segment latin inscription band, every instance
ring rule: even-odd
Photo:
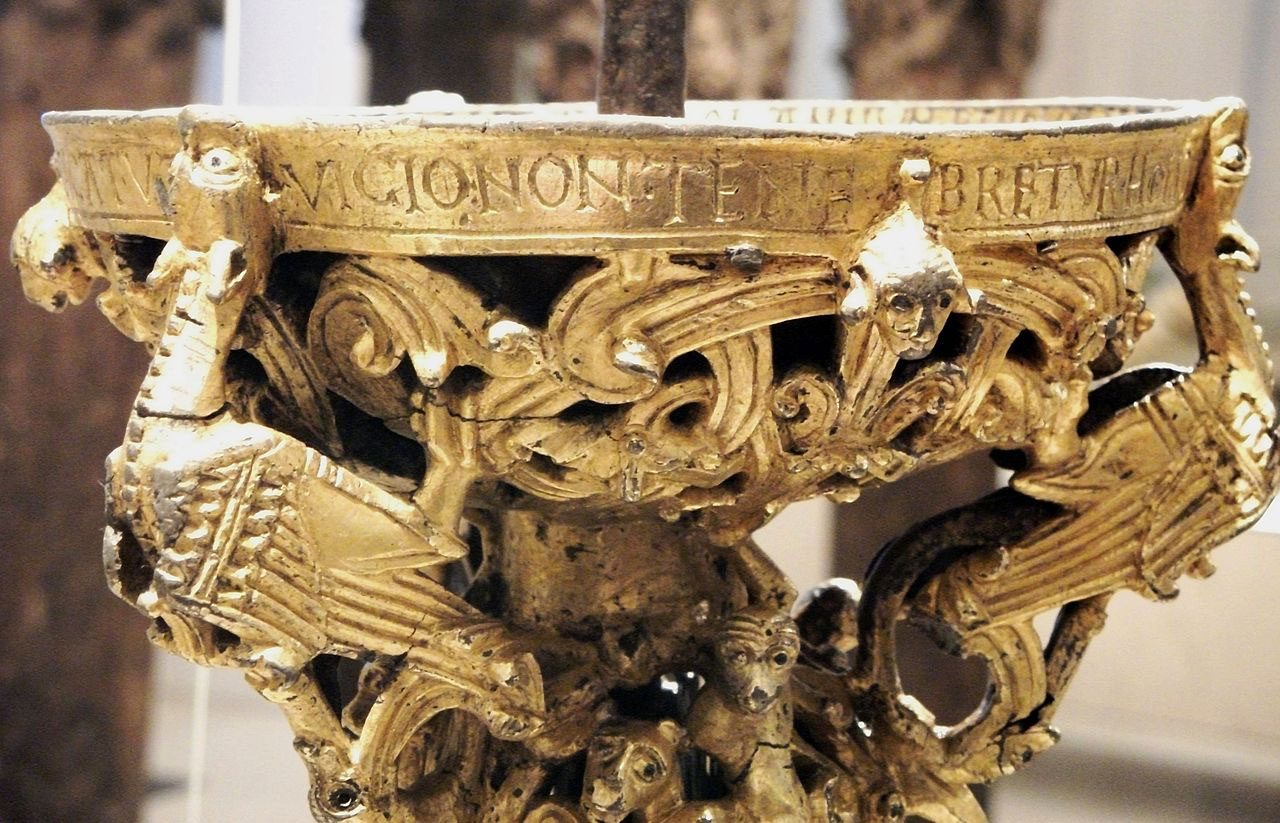
[[[367,128],[357,135],[332,125],[333,140],[310,140],[300,150],[286,129],[260,126],[261,161],[272,188],[269,198],[295,248],[294,233],[314,244],[332,229],[369,235],[372,250],[407,250],[392,237],[413,237],[412,250],[421,253],[483,252],[491,238],[499,250],[516,250],[520,236],[530,252],[589,249],[591,236],[646,238],[637,245],[661,245],[666,236],[688,247],[699,236],[712,243],[733,237],[804,237],[788,247],[831,247],[873,218],[879,198],[868,194],[891,189],[898,158],[917,156],[931,161],[924,217],[945,233],[1035,238],[1063,227],[1118,233],[1155,227],[1175,213],[1186,194],[1201,149],[1192,124],[1137,133],[1024,135],[1008,140],[1007,150],[973,159],[964,155],[964,143],[939,134],[906,141],[900,135],[818,136],[772,140],[765,136],[702,138],[694,144],[680,135],[624,137],[536,131],[478,138],[468,128]],[[52,126],[57,148],[55,159],[76,219],[104,228],[165,222],[170,158],[150,143],[86,139],[82,125]],[[324,146],[349,146],[354,139],[368,147],[361,151],[328,152]]]

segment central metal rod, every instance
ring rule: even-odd
[[[683,117],[686,79],[685,38],[688,0],[604,0],[603,44],[597,100],[600,113]]]

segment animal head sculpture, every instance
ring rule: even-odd
[[[588,750],[583,786],[582,806],[591,820],[607,823],[619,823],[633,812],[644,810],[671,793],[671,781],[679,781],[678,753],[685,740],[684,730],[672,719],[657,722],[625,721],[608,725],[593,739]]]
[[[799,634],[794,620],[786,614],[763,607],[752,607],[730,617],[724,624],[722,633],[714,646],[719,674],[728,693],[739,706],[753,713],[765,712],[781,695],[799,654]]]

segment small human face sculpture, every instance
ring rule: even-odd
[[[969,302],[963,279],[949,250],[936,241],[914,212],[905,207],[891,214],[864,246],[852,270],[850,290],[841,305],[841,314],[850,324],[872,319],[889,350],[900,359],[913,360],[924,358],[932,351],[947,320],[956,306],[968,306]]]
[[[894,354],[905,360],[918,360],[928,355],[932,350],[942,329],[963,292],[963,284],[958,272],[944,268],[929,268],[906,273],[896,273],[886,279],[879,295],[875,320],[887,345]]]

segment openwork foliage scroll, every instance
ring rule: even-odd
[[[243,668],[250,684],[286,712],[312,779],[311,809],[318,820],[769,821],[982,820],[969,787],[1011,772],[1058,739],[1050,720],[1117,589],[1167,599],[1182,576],[1210,573],[1207,552],[1257,519],[1275,491],[1277,471],[1271,368],[1241,285],[1258,251],[1231,216],[1248,168],[1242,106],[1231,100],[1179,105],[1116,101],[956,107],[942,104],[690,104],[690,119],[596,118],[576,110],[471,109],[435,114],[396,109],[309,120],[247,120],[226,109],[50,116],[60,183],[18,226],[15,253],[28,297],[53,311],[93,294],[110,321],[153,353],[122,444],[108,459],[104,559],[112,590],[151,618],[154,642],[200,664]],[[836,581],[799,598],[750,535],[789,502],[819,495],[851,501],[862,489],[977,450],[1014,472],[1007,489],[916,525],[881,550],[861,582]],[[988,697],[962,723],[942,727],[899,683],[894,638],[900,620],[919,622],[947,651],[986,662]],[[1149,324],[1142,283],[1157,253],[1176,271],[1195,318],[1203,356],[1195,370],[1123,365]],[[1053,632],[1041,637],[1031,618],[1059,608]]]

